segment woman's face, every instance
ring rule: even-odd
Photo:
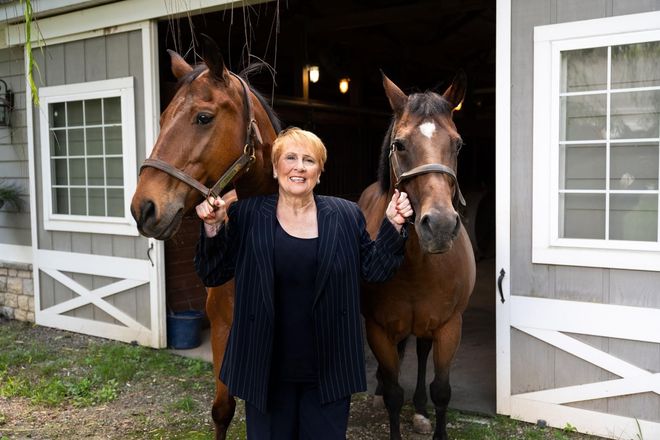
[[[321,172],[321,166],[320,162],[314,155],[312,151],[308,146],[295,143],[287,143],[282,146],[282,152],[275,166],[275,172],[279,185],[280,191],[288,195],[304,197],[311,194],[319,179]]]

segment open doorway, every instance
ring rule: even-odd
[[[270,99],[284,126],[294,125],[314,131],[325,143],[329,153],[326,171],[317,192],[357,200],[362,190],[376,179],[380,148],[391,114],[382,86],[381,70],[406,92],[430,89],[444,90],[459,69],[464,69],[468,78],[468,90],[463,108],[453,117],[465,143],[460,155],[458,175],[468,206],[463,215],[472,239],[477,261],[477,284],[464,319],[463,339],[452,370],[452,408],[495,414],[495,241],[495,1],[340,0],[331,2],[320,0],[290,0],[284,3],[271,3],[161,22],[158,29],[160,62],[161,103],[164,109],[171,97],[175,82],[169,70],[169,58],[164,49],[175,49],[194,62],[193,34],[205,33],[213,38],[221,48],[226,64],[234,71],[240,71],[245,64],[248,52],[272,65],[277,71],[274,77],[265,69],[251,78],[252,84]],[[167,304],[173,310],[204,307],[205,292],[192,269],[192,257],[199,227],[195,219],[190,216],[172,241],[166,244]],[[411,396],[415,383],[414,344],[409,344],[402,371],[411,373],[400,378],[408,400]],[[368,372],[371,392],[374,387],[375,362],[369,352]],[[309,66],[318,66],[318,82],[308,82]],[[348,92],[342,93],[339,88],[340,79],[348,79]],[[428,380],[432,380],[432,364],[429,360]]]

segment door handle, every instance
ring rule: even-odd
[[[153,242],[152,242],[147,250],[147,256],[153,268],[154,264],[153,261],[151,257],[151,251],[153,250],[154,246]]]
[[[505,274],[505,270],[502,268],[499,274],[498,281],[497,279],[498,288],[500,296],[501,302],[503,303],[506,301],[505,300],[502,289],[502,284]]]

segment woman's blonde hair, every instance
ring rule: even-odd
[[[324,165],[327,159],[327,151],[323,143],[319,137],[313,133],[296,127],[289,127],[281,132],[272,144],[271,159],[274,167],[282,154],[282,150],[285,144],[291,143],[304,145],[310,147],[313,157],[320,162],[321,171],[324,171]]]

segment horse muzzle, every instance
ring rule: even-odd
[[[170,238],[175,234],[179,227],[184,213],[183,205],[171,204],[165,209],[159,208],[157,204],[150,199],[136,200],[134,197],[131,207],[131,212],[137,224],[138,230],[143,236],[160,240],[165,240]]]
[[[432,209],[419,217],[415,224],[415,227],[419,238],[420,246],[425,253],[443,253],[450,250],[460,230],[460,217],[456,211],[447,209]]]

